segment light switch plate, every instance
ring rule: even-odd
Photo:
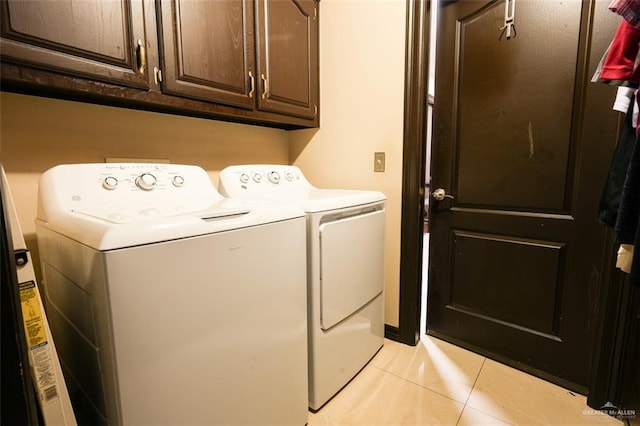
[[[374,172],[384,172],[385,170],[385,152],[375,152],[374,155]]]

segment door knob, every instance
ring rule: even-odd
[[[453,199],[455,198],[451,195],[446,193],[446,192],[443,188],[439,188],[435,190],[432,193],[433,198],[437,201],[442,201],[446,198],[450,198]]]

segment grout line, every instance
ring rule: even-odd
[[[482,371],[487,360],[487,358],[485,357],[482,364],[480,369],[471,389],[471,391],[468,396],[466,401],[465,402],[465,407],[468,402],[473,391],[474,390],[480,375]]]
[[[472,387],[472,389],[466,401],[463,409],[460,416],[457,421],[456,426],[459,424],[462,414],[467,407],[467,404],[476,385],[483,368],[488,358],[485,357],[483,361],[482,365]],[[471,409],[490,417],[497,420],[502,423],[512,425],[511,421],[507,421],[497,417],[492,414],[479,409],[472,407],[468,407]]]
[[[452,396],[445,395],[432,389],[426,387],[422,385],[411,380],[401,376],[377,366],[371,366],[378,369],[383,372],[393,376],[409,383],[429,392],[433,393],[446,398],[459,404],[464,404],[464,403],[451,397]]]
[[[468,408],[484,415],[493,419],[494,419],[501,424],[515,426],[512,422],[508,422],[493,415],[472,407],[468,407]],[[462,413],[459,419],[458,418],[458,423],[455,424],[458,425],[462,416]],[[467,409],[467,405],[463,408],[463,412]]]
[[[488,358],[484,357],[482,364],[474,381],[473,385],[465,402],[462,410],[460,414],[456,423],[456,425],[458,425],[461,419],[462,415],[467,407],[467,404],[474,390],[480,375],[485,364],[487,359]]]

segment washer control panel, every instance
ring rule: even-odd
[[[54,211],[73,211],[116,222],[120,221],[136,212],[136,216],[143,218],[154,218],[207,208],[210,203],[224,199],[217,191],[206,171],[197,166],[148,163],[95,163],[91,164],[74,164],[57,166],[47,171],[41,176],[40,191],[47,191],[55,196],[47,198],[55,204]]]
[[[219,190],[222,194],[232,197],[236,197],[242,195],[254,194],[254,195],[271,192],[303,190],[313,189],[313,187],[306,179],[298,167],[285,165],[240,165],[226,167],[220,174]]]
[[[180,170],[164,164],[117,164],[113,166],[107,164],[103,170],[98,171],[101,181],[102,188],[111,191],[121,188],[125,188],[132,189],[136,188],[143,191],[164,190],[171,187],[178,188],[185,186],[187,180]]]

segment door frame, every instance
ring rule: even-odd
[[[407,16],[404,111],[403,144],[402,201],[400,257],[399,327],[395,330],[387,326],[387,334],[395,340],[414,346],[419,342],[422,280],[423,248],[423,240],[422,236],[424,212],[426,144],[428,128],[427,123],[428,97],[428,62],[431,0],[407,0]]]

